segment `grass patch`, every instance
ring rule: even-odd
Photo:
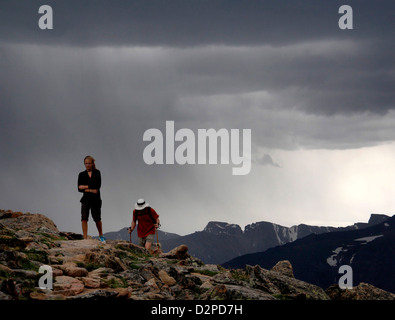
[[[244,272],[241,270],[234,269],[230,270],[232,277],[232,278],[239,281],[243,281],[248,282],[249,280],[249,276]]]
[[[18,259],[18,261],[17,262],[20,267],[25,270],[30,270],[38,272],[39,268],[36,264],[32,263],[33,262],[27,259],[21,258],[23,259]]]
[[[141,269],[139,268],[142,266],[135,263],[131,263],[127,265],[129,266],[128,267],[135,270]]]
[[[28,250],[21,251],[26,254],[29,260],[37,261],[45,264],[49,262],[48,261],[47,253],[44,251],[33,249],[26,251]]]
[[[106,267],[103,265],[92,263],[86,263],[88,264],[84,264],[86,265],[84,266],[87,271],[90,272],[96,269],[98,269],[102,267]]]
[[[0,268],[0,279],[5,280],[3,279],[8,279],[10,277],[10,273],[4,270],[1,270]]]
[[[23,249],[26,247],[26,243],[18,239],[18,238],[14,236],[2,235],[4,236],[0,236],[0,246],[4,248],[4,249],[11,248],[14,250],[18,250],[18,251]]]
[[[219,272],[207,270],[194,270],[194,272],[204,275],[210,276],[210,277],[214,276],[219,273]]]
[[[111,278],[110,280],[106,281],[106,284],[111,288],[124,288],[128,287],[128,285],[127,281],[123,278]]]
[[[127,246],[120,244],[118,244],[114,247],[117,249],[130,253],[134,256],[138,258],[145,258],[150,256],[150,255],[145,253],[140,249],[135,248],[133,247]]]

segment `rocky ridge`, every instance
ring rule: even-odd
[[[360,284],[356,290],[340,290],[334,285],[325,292],[322,288],[294,278],[290,261],[280,261],[270,270],[255,266],[247,266],[243,269],[229,270],[217,265],[207,264],[189,254],[187,246],[181,245],[166,253],[151,255],[143,248],[123,240],[110,240],[105,244],[95,239],[82,240],[82,235],[66,232],[60,232],[53,221],[42,215],[0,210],[0,300],[54,300],[103,299],[162,300],[237,300],[313,299],[317,300],[340,299],[394,299],[394,295],[366,284]],[[40,289],[38,284],[41,275],[39,267],[48,264],[53,270],[53,289]]]

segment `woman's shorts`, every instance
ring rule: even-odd
[[[101,221],[101,208],[96,206],[94,206],[87,204],[82,204],[81,207],[81,221],[88,221],[89,217],[89,210],[91,211],[92,217],[95,222],[97,222]]]

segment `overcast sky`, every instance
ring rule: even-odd
[[[0,1],[0,208],[44,214],[54,220],[60,230],[80,232],[80,194],[77,190],[78,173],[84,170],[83,159],[88,154],[93,156],[102,175],[103,232],[118,230],[130,224],[134,203],[143,196],[160,215],[163,230],[183,235],[202,230],[209,221],[223,221],[243,226],[258,221],[268,221],[287,226],[303,223],[318,225],[344,226],[359,221],[367,221],[371,213],[393,214],[395,206],[395,118],[394,1],[251,1],[247,0],[173,1],[43,1],[53,8],[53,30],[41,30],[38,26],[40,1]],[[232,165],[147,165],[143,159],[143,152],[148,143],[143,140],[144,131],[158,127],[164,134],[166,120],[175,121],[175,129],[252,129],[252,169],[247,176],[232,176]],[[338,9],[345,3],[353,8],[353,30],[340,30]],[[88,234],[98,235],[91,218]]]

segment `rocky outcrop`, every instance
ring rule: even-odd
[[[332,300],[395,300],[395,294],[391,293],[375,287],[369,284],[361,282],[360,284],[352,289],[341,289],[337,284],[333,285],[326,289],[326,292]]]
[[[282,260],[284,261],[279,261],[271,270],[282,274],[285,276],[292,278],[294,278],[293,268],[292,267],[291,263],[287,260]]]
[[[15,213],[10,211],[0,211],[0,300],[30,299],[37,300],[116,299],[151,300],[213,300],[222,299],[261,300],[292,299],[358,299],[371,298],[394,299],[393,295],[368,285],[358,287],[355,295],[344,297],[343,293],[333,288],[326,292],[320,287],[295,279],[291,264],[287,261],[280,261],[270,271],[258,266],[247,266],[243,269],[229,270],[217,265],[207,264],[189,254],[187,245],[178,246],[166,253],[151,255],[143,248],[123,240],[111,240],[104,244],[95,239],[83,240],[80,235],[59,231],[54,223],[44,215]],[[53,288],[43,289],[39,288],[39,279],[44,275],[39,273],[39,268],[44,265],[51,267]]]

